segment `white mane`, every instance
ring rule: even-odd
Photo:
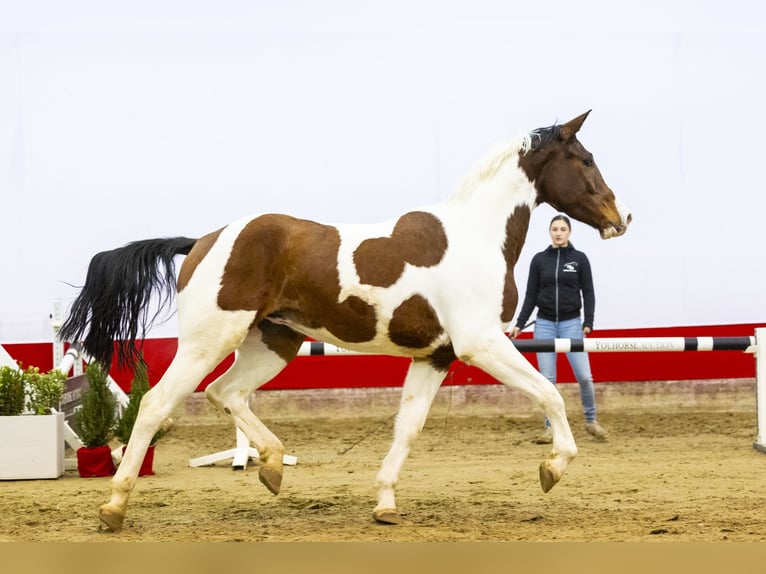
[[[532,139],[531,134],[525,134],[507,142],[495,145],[485,157],[475,163],[461,181],[452,197],[457,200],[466,199],[470,196],[480,183],[492,179],[508,160],[517,158],[531,148]]]

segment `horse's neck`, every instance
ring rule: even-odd
[[[534,185],[528,178],[523,170],[514,162],[508,162],[491,177],[469,176],[454,195],[447,200],[446,206],[457,214],[461,221],[487,231],[496,230],[504,235],[509,221],[513,217],[515,226],[514,235],[518,234],[523,241],[529,226],[529,217],[515,217],[519,208],[529,215],[536,205],[536,191]]]

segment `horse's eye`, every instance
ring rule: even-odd
[[[594,164],[594,162],[592,158],[587,158],[583,160],[583,164],[587,167],[592,167]]]

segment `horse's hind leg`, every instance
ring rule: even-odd
[[[393,442],[377,476],[377,504],[372,514],[376,521],[389,524],[397,524],[402,521],[396,506],[394,491],[401,471],[415,440],[423,428],[433,400],[446,373],[433,368],[429,362],[422,360],[416,360],[410,365],[403,387],[399,411],[396,418]]]
[[[231,352],[235,349],[245,337],[255,313],[236,312],[218,316],[220,320],[215,325],[209,324],[211,337],[179,337],[179,348],[171,364],[158,383],[147,392],[142,399],[138,415],[124,456],[112,481],[111,500],[100,508],[100,520],[112,531],[121,530],[126,513],[128,500],[134,487],[141,464],[152,437],[177,406],[192,393],[202,379]],[[220,333],[217,338],[213,331]]]
[[[236,360],[230,369],[206,388],[206,396],[215,405],[231,416],[236,426],[243,431],[251,443],[255,445],[262,463],[259,469],[259,478],[266,488],[274,494],[278,494],[282,480],[284,447],[281,442],[251,410],[248,403],[248,399],[252,392],[277,375],[296,354],[304,337],[288,328],[265,321],[257,327],[253,328],[238,350]],[[277,350],[271,350],[269,344]]]

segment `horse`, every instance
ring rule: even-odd
[[[152,437],[175,409],[223,359],[235,352],[235,359],[229,369],[205,388],[206,399],[230,416],[259,452],[259,480],[272,494],[281,492],[284,445],[249,408],[249,395],[278,374],[292,360],[307,337],[359,352],[409,357],[411,361],[405,378],[391,445],[376,477],[377,499],[372,518],[379,523],[398,524],[402,519],[395,500],[395,487],[409,451],[423,427],[436,393],[454,360],[478,367],[508,387],[522,391],[546,414],[554,433],[551,455],[538,466],[541,489],[547,493],[560,479],[577,452],[561,395],[517,350],[505,333],[519,301],[513,270],[524,244],[533,209],[543,202],[598,230],[603,240],[623,235],[633,218],[605,182],[591,154],[576,137],[590,110],[567,122],[533,130],[494,148],[468,171],[451,196],[439,203],[375,224],[328,225],[279,213],[246,216],[200,238],[170,237],[136,241],[95,255],[89,263],[85,282],[60,330],[61,341],[80,341],[85,353],[102,364],[134,365],[141,359],[139,346],[157,316],[150,309],[167,309],[174,298],[178,323],[178,350],[167,370],[144,396],[132,436],[111,485],[111,498],[99,508],[99,518],[110,531],[121,530],[140,465]],[[176,278],[174,257],[185,256]]]

